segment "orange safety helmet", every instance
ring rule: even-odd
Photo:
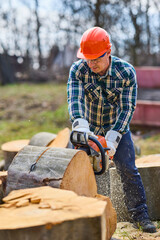
[[[93,27],[84,32],[81,39],[80,47],[77,53],[77,57],[83,59],[95,59],[99,57],[105,53],[106,51],[111,49],[112,44],[110,43],[109,34],[103,29],[99,27]]]

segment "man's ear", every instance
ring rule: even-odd
[[[110,48],[107,52],[109,57],[111,54],[111,49]]]

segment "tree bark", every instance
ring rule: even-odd
[[[54,141],[57,135],[55,134],[54,134],[47,132],[40,132],[36,134],[30,139],[29,144],[29,145],[36,146],[44,146],[44,147],[49,145],[52,141]]]

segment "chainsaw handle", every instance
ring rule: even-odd
[[[102,159],[102,167],[100,171],[99,172],[95,171],[94,170],[95,175],[100,175],[104,173],[106,169],[105,153],[105,151],[100,142],[94,137],[90,135],[89,134],[88,139],[94,142],[98,147],[100,151]]]

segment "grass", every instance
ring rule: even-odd
[[[39,132],[45,132],[58,133],[62,129],[66,127],[71,127],[69,119],[67,102],[66,89],[66,84],[58,85],[53,83],[51,84],[38,84],[40,85],[32,84],[10,85],[1,87],[0,104],[0,145],[6,142],[19,139],[29,139],[35,134]],[[1,151],[0,153],[0,161],[3,157]]]
[[[160,229],[160,221],[158,221],[157,224],[157,229]]]
[[[141,155],[146,155],[159,153],[160,155],[160,134],[158,133],[152,136],[148,136],[147,138],[142,138],[136,141],[136,143],[141,149]]]

